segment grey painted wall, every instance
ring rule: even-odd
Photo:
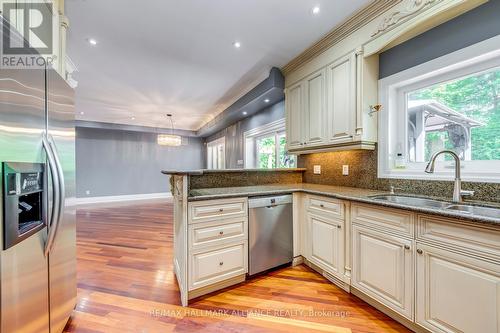
[[[244,133],[249,130],[269,123],[281,119],[285,117],[285,112],[284,101],[281,101],[269,107],[250,117],[244,119],[232,125],[209,137],[205,140],[208,142],[225,136],[226,144],[226,168],[242,168],[245,166],[236,162],[244,159]]]
[[[500,0],[490,0],[490,1],[468,12],[438,26],[422,34],[411,39],[380,54],[379,78],[383,78],[450,53],[500,34]]]
[[[178,147],[157,146],[155,133],[96,128],[76,127],[76,173],[77,197],[88,197],[122,195],[157,193],[169,191],[168,177],[159,172],[163,169],[198,169],[203,167],[204,161],[204,147],[202,139],[191,137],[187,138],[188,144]],[[88,189],[90,194],[85,194]]]

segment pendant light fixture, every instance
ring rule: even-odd
[[[157,137],[157,141],[158,145],[169,146],[180,146],[182,143],[182,137],[174,134],[174,127],[172,118],[172,114],[167,114],[168,119],[170,120],[171,128],[171,134],[158,134]]]

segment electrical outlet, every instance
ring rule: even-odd
[[[342,168],[342,175],[346,176],[349,175],[349,165],[343,165]]]
[[[321,165],[314,165],[313,169],[313,173],[316,174],[321,174]]]

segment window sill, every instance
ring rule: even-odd
[[[430,181],[452,181],[455,179],[455,175],[454,171],[446,172],[436,172],[432,174],[427,174],[423,171],[414,171],[406,169],[402,169],[398,170],[394,169],[387,171],[379,171],[378,178],[395,179],[423,180]],[[491,174],[477,173],[478,174],[464,173],[462,171],[461,180],[465,182],[473,182],[496,183],[500,183],[500,173]]]

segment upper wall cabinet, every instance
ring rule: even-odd
[[[353,53],[337,60],[327,67],[327,77],[328,83],[327,87],[328,105],[327,121],[328,127],[328,142],[332,144],[352,141],[355,133],[356,95],[356,62],[355,54]]]
[[[286,121],[287,141],[288,149],[296,149],[300,148],[303,143],[303,136],[302,121],[304,105],[304,83],[301,81],[291,86],[287,89],[286,104],[285,108],[287,109]]]
[[[324,123],[325,113],[325,70],[321,69],[305,79],[305,97],[304,122],[305,131],[304,132],[304,140],[303,145],[310,146],[318,145],[324,143],[325,139],[325,127]]]
[[[363,131],[369,126],[374,127],[373,123],[364,126],[360,114],[361,110],[363,87],[362,80],[364,61],[359,52],[352,51],[323,67],[286,88],[286,107],[288,150],[292,152],[301,153],[340,149],[358,148],[373,149],[376,137],[365,135],[371,131]]]

